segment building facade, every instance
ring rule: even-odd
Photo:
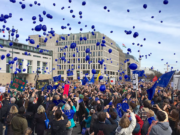
[[[52,51],[44,50],[42,53],[38,52],[42,49],[38,48],[37,50],[34,46],[31,46],[24,44],[16,42],[13,42],[13,46],[9,46],[9,43],[10,41],[4,39],[0,39],[0,57],[2,57],[3,54],[6,57],[2,60],[1,58],[0,60],[0,83],[7,84],[5,83],[10,83],[10,82],[14,76],[15,76],[23,80],[27,80],[30,83],[34,83],[34,79],[36,74],[37,69],[38,70],[42,72],[39,75],[39,80],[46,79],[52,79],[52,71],[51,73],[52,67],[52,62],[53,56],[52,58],[53,53]],[[10,64],[10,61],[14,61],[12,60],[15,59],[16,56],[17,60],[13,62],[15,63],[14,64]],[[14,74],[17,68],[21,70],[21,72],[18,71],[16,75]],[[11,56],[7,57],[7,55],[8,54]],[[25,69],[25,71],[22,70]]]
[[[125,74],[126,74],[132,78],[132,74],[133,70],[130,69],[129,66],[131,63],[136,63],[138,67],[137,68],[138,71],[140,68],[140,64],[138,60],[133,56],[128,54],[125,54],[126,59],[125,66],[125,71],[126,69]]]
[[[118,71],[120,68],[120,61],[124,62],[125,57],[121,49],[118,47],[114,41],[105,35],[100,33],[101,32],[94,32],[93,36],[91,32],[86,32],[88,33],[83,33],[69,34],[71,35],[64,34],[60,35],[56,34],[53,37],[50,33],[46,38],[47,38],[48,38],[47,42],[43,45],[42,39],[46,39],[44,38],[46,37],[39,37],[39,35],[30,35],[30,38],[34,39],[36,45],[38,44],[42,44],[41,47],[45,49],[52,50],[53,52],[53,67],[56,69],[52,72],[54,76],[61,74],[62,78],[65,79],[67,78],[71,80],[77,79],[79,76],[81,80],[85,75],[86,73],[89,80],[92,76],[92,69],[96,69],[95,79],[100,71],[104,77],[104,79],[108,80],[108,76],[110,78],[116,78],[116,81],[119,77]],[[69,76],[67,76],[67,70],[71,69],[70,70],[74,69],[73,70],[73,75]],[[105,42],[106,47],[102,47],[101,45],[103,38],[104,36],[105,38],[106,44]],[[76,43],[76,49],[70,49],[71,42],[72,43]],[[87,54],[88,56],[89,54],[91,63],[89,65],[89,63],[85,58]],[[89,48],[91,53],[86,53],[86,48]],[[101,65],[97,62],[102,60],[105,62]],[[86,37],[87,40],[84,40],[80,41],[81,36],[82,38]],[[66,62],[60,59],[65,56]],[[99,46],[95,46],[97,42],[101,42]],[[112,53],[107,52],[110,49],[112,49]],[[124,58],[119,58],[121,56]],[[67,48],[64,47],[67,46]],[[57,61],[54,60],[57,59]]]

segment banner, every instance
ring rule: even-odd
[[[42,90],[42,87],[44,90],[47,90],[47,86],[49,85],[49,80],[47,79],[46,80],[38,80],[38,81],[36,81],[36,89],[38,89],[38,90]],[[45,85],[46,85],[46,86]],[[45,87],[44,86],[45,86]],[[44,87],[44,88],[43,87]]]
[[[24,81],[16,77],[13,79],[13,83],[11,83],[10,88],[13,89],[17,89],[19,91],[23,91],[26,85],[26,81]]]
[[[0,87],[0,91],[1,95],[3,93],[5,93],[5,87]]]
[[[61,79],[61,75],[53,77],[54,82],[60,81]]]
[[[110,78],[110,83],[113,85],[115,85],[115,78]]]
[[[173,78],[173,90],[177,90],[176,89],[180,90],[180,75],[174,75]]]
[[[69,89],[70,85],[69,84],[65,84],[64,86],[64,90],[63,95],[67,95],[68,97]]]
[[[138,90],[138,74],[133,74],[132,78],[133,80],[133,88],[134,90]]]

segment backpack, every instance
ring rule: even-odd
[[[101,130],[99,130],[97,134],[98,135],[104,135],[104,132]]]

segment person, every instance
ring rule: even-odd
[[[73,102],[69,99],[68,98],[68,102],[70,102],[70,106],[67,102],[62,108],[62,109],[64,113],[68,118],[71,123],[71,125],[72,126],[68,127],[67,131],[67,135],[72,135],[73,127],[75,127],[75,123],[73,118],[75,113],[76,113],[76,109],[74,105],[73,106]],[[72,110],[71,108],[72,106]]]
[[[165,113],[165,112],[158,110],[156,116],[157,114],[157,118],[158,122],[157,121],[156,125],[153,126],[149,134],[150,135],[171,135],[172,134],[172,130],[170,126],[168,121],[166,120],[167,118],[165,117],[167,117]]]
[[[171,128],[173,132],[172,131],[172,135],[176,135],[176,132],[179,120],[179,112],[175,109],[171,110],[171,111],[169,115],[169,123]]]
[[[8,108],[3,105],[3,107],[1,101],[0,103],[0,135],[3,135],[3,125],[2,121],[3,117],[5,114],[7,109],[5,108]]]
[[[31,135],[32,133],[31,127],[30,129],[29,126],[26,130],[24,135]]]
[[[7,116],[5,123],[6,125],[6,135],[12,135],[13,133],[12,127],[11,126],[11,122],[12,118],[18,114],[18,110],[16,106],[11,106],[9,113]]]
[[[139,110],[138,114],[143,121],[145,121],[147,118],[147,111],[148,113],[149,109],[151,109],[151,108],[149,103],[146,99],[143,103],[143,107]]]
[[[50,122],[51,128],[51,134],[54,135],[67,135],[67,132],[66,127],[68,123],[68,118],[63,112],[61,109],[59,110],[58,111],[56,106],[55,106],[52,111],[54,112],[52,118]]]
[[[12,128],[13,132],[13,135],[20,135],[24,134],[26,129],[27,129],[28,126],[26,118],[24,116],[25,112],[25,108],[24,107],[20,107],[19,110],[18,114],[12,118],[11,123]]]
[[[88,114],[87,120],[84,116],[84,120],[83,120],[86,124],[85,123],[86,131],[86,133],[87,131],[89,135],[90,131],[90,128],[92,115],[95,113],[95,110],[91,109],[90,112],[86,106],[86,110]]]
[[[136,119],[134,113],[129,109],[126,111],[129,113],[131,120],[132,121],[129,120],[128,115],[129,114],[124,114],[124,115],[119,122],[119,125],[117,129],[116,130],[116,135],[123,135],[121,134],[126,135],[132,135],[132,133],[136,125]]]
[[[110,116],[107,111],[106,113],[104,112],[100,112],[98,115],[98,120],[94,122],[92,129],[93,133],[92,131],[92,135],[94,132],[94,135],[102,134],[107,135],[111,135],[109,134],[117,128],[117,126],[116,122],[111,119],[113,118],[110,118]],[[106,117],[111,123],[111,125],[107,124],[105,124]]]
[[[16,100],[13,96],[10,100],[10,103],[8,107],[8,112],[9,112],[11,107],[14,106],[16,106],[17,110],[18,108],[17,104],[15,104]]]
[[[40,105],[37,110],[37,113],[35,114],[34,121],[35,129],[35,133],[37,133],[37,135],[43,135],[44,133],[45,128],[46,130],[45,123],[46,118],[45,114],[45,110],[43,106],[41,105]]]

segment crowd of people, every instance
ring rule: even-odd
[[[173,90],[170,85],[165,88],[157,87],[152,101],[148,100],[148,96],[146,90],[151,87],[154,83],[139,83],[139,91],[134,91],[132,83],[128,82],[123,82],[114,85],[106,84],[106,90],[101,93],[99,83],[94,84],[78,85],[69,82],[70,87],[68,95],[63,95],[64,91],[62,82],[57,89],[43,91],[35,89],[33,84],[27,84],[24,91],[18,91],[15,89],[10,89],[8,83],[6,86],[6,93],[0,93],[0,135],[41,135],[75,135],[73,131],[75,127],[80,126],[79,134],[90,135],[180,135],[180,92],[177,90]]]

